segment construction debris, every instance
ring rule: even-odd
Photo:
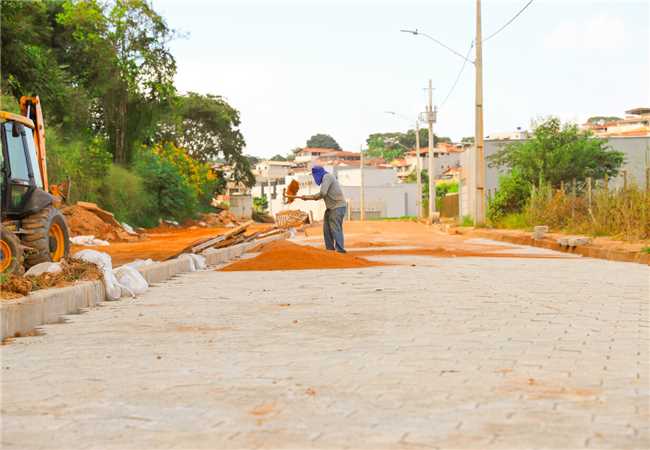
[[[173,259],[185,253],[199,253],[211,247],[216,248],[220,248],[234,244],[240,237],[253,222],[252,220],[238,226],[227,232],[213,237],[203,238],[191,244],[178,253],[167,259]]]
[[[305,224],[310,223],[310,218],[308,214],[300,210],[284,210],[276,213],[276,224],[279,228],[286,229],[293,228],[297,228]]]
[[[60,269],[53,272],[43,271],[38,275],[34,276],[29,275],[21,276],[13,275],[8,275],[0,285],[0,299],[6,299],[17,298],[28,294],[33,291],[53,287],[62,287],[67,286],[76,281],[83,280],[96,280],[102,278],[101,270],[94,264],[74,258],[69,258],[58,263],[53,263],[60,266]]]

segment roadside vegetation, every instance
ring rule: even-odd
[[[177,92],[173,82],[177,64],[169,48],[169,42],[178,36],[147,0],[30,1],[6,0],[2,2],[2,44],[1,109],[18,112],[17,100],[23,95],[38,95],[44,108],[50,181],[54,184],[69,183],[70,202],[81,200],[94,202],[114,212],[119,219],[137,226],[154,226],[161,219],[185,220],[208,208],[214,195],[224,190],[227,180],[251,185],[254,181],[249,161],[242,153],[244,139],[239,129],[239,112],[218,95]],[[217,177],[210,168],[216,160],[233,166],[233,174],[230,180]]]
[[[578,129],[574,124],[563,124],[556,118],[550,118],[535,125],[533,136],[529,141],[510,144],[490,158],[490,165],[510,168],[509,174],[501,177],[499,191],[489,200],[488,213],[489,225],[501,228],[531,228],[537,225],[546,225],[554,230],[598,236],[607,235],[626,240],[637,240],[650,239],[650,193],[631,182],[617,188],[611,186],[609,180],[617,176],[624,161],[622,153],[608,148],[606,142]]]

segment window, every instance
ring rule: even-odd
[[[39,188],[43,188],[42,177],[41,178],[40,168],[35,147],[35,144],[32,130],[28,128],[25,128],[26,137],[28,152],[29,156],[32,163],[32,168],[34,175],[36,186]]]
[[[22,125],[16,124],[17,136],[14,136],[13,130],[14,124],[10,122],[6,122],[4,125],[6,133],[7,149],[11,174],[11,178],[29,181],[27,162],[25,156],[22,138],[20,132],[23,128]]]

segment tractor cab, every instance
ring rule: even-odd
[[[55,197],[48,192],[49,188],[47,174],[44,127],[39,97],[22,97],[20,101],[21,115],[0,111],[0,137],[1,143],[0,166],[0,272],[18,272],[25,267],[30,267],[41,262],[58,261],[69,254],[69,230],[62,214],[55,206]]]
[[[2,219],[19,219],[52,204],[53,197],[45,191],[41,168],[38,162],[37,152],[33,135],[34,131],[34,123],[26,117],[5,112],[0,112],[0,137],[2,145],[2,153],[0,159],[0,184],[0,208],[2,212]]]

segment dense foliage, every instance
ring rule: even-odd
[[[73,198],[94,201],[114,209],[119,218],[144,223],[119,202],[139,204],[139,200],[116,194],[107,177],[115,175],[128,182],[129,192],[150,197],[148,223],[162,217],[179,218],[192,215],[209,203],[216,189],[225,187],[225,182],[216,183],[207,176],[212,161],[220,160],[233,166],[233,179],[249,185],[254,182],[248,159],[243,156],[244,139],[241,133],[239,112],[218,95],[191,93],[180,95],[173,84],[177,66],[168,44],[177,34],[153,8],[150,0],[43,0],[39,1],[3,0],[1,36],[2,67],[1,86],[3,94],[19,99],[21,95],[37,95],[41,98],[47,127],[49,173],[54,183],[70,179],[73,185]],[[3,96],[2,109],[15,109],[14,102]],[[181,201],[161,198],[161,192],[178,195]],[[146,179],[153,174],[156,180]]]
[[[329,148],[337,150],[341,150],[341,148],[337,142],[332,136],[325,134],[316,134],[309,138],[306,143],[306,147],[317,148]]]

